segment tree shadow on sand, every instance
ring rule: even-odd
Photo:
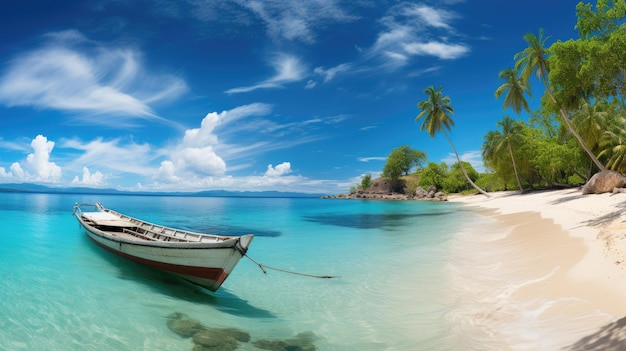
[[[603,327],[597,332],[591,335],[584,337],[577,342],[565,349],[565,350],[576,351],[595,350],[612,351],[617,351],[626,350],[626,317],[624,317]]]

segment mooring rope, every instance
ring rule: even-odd
[[[246,254],[243,255],[246,257],[255,264],[262,270],[264,274],[267,274],[266,268],[286,273],[304,276],[316,278],[327,279],[338,278],[341,276],[319,275],[315,275],[298,272],[292,271],[287,270],[273,267],[262,264],[256,261]]]

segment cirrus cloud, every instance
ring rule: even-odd
[[[151,104],[162,102],[176,98],[188,90],[183,79],[167,74],[148,74],[142,69],[140,52],[133,48],[121,48],[111,47],[92,42],[76,31],[69,30],[43,36],[48,40],[40,47],[17,55],[9,63],[6,69],[0,77],[0,102],[10,107],[17,106],[30,106],[41,109],[53,109],[80,114],[80,119],[85,122],[121,128],[132,125],[132,120],[139,118],[165,121],[154,113]],[[110,118],[99,118],[104,113]]]

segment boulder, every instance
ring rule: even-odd
[[[621,174],[617,172],[611,171],[602,171],[593,175],[589,180],[584,186],[582,190],[582,195],[591,194],[599,194],[608,192],[612,192],[614,188],[619,188],[623,187],[626,183],[626,178]]]
[[[418,186],[415,191],[414,193],[414,197],[419,199],[423,199],[427,197],[428,193],[423,187],[419,186]]]
[[[435,192],[434,199],[437,201],[448,201],[448,198],[446,194],[442,192],[437,192],[436,194]]]

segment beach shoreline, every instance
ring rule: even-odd
[[[484,253],[482,270],[486,276],[480,277],[480,269],[476,271],[477,280],[485,280],[482,284],[461,288],[477,291],[493,288],[492,296],[483,295],[480,301],[486,301],[479,323],[490,337],[508,340],[500,348],[515,350],[560,349],[583,350],[582,343],[599,342],[592,336],[604,327],[614,326],[626,313],[626,243],[624,239],[626,232],[626,194],[583,195],[579,189],[554,190],[525,193],[513,192],[494,193],[488,198],[482,195],[461,196],[455,195],[448,197],[451,202],[462,203],[466,208],[491,218],[506,230],[504,237],[482,241],[471,251]],[[602,339],[598,349],[611,349],[624,332],[621,327]]]

